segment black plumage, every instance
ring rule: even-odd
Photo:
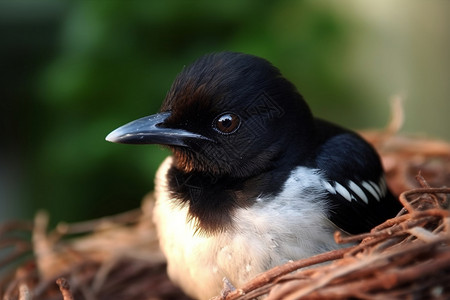
[[[173,158],[156,184],[159,191],[157,222],[162,222],[160,231],[161,245],[168,257],[170,276],[194,297],[211,297],[220,287],[218,276],[225,276],[238,285],[247,277],[282,262],[336,247],[331,234],[336,227],[351,234],[367,231],[398,213],[401,206],[386,186],[380,159],[375,150],[356,133],[325,121],[314,118],[308,106],[293,84],[283,77],[278,69],[262,58],[240,53],[222,52],[205,55],[180,72],[169,91],[158,114],[129,123],[112,132],[106,140],[123,143],[167,145],[173,151]],[[177,267],[187,261],[196,263],[195,268],[213,269],[208,285],[198,285],[195,276],[185,276]],[[221,260],[224,254],[237,256],[236,262],[251,260],[247,274],[238,267],[232,268]],[[175,238],[179,230],[170,228],[172,215],[177,216],[180,234],[188,231],[190,242],[184,242],[185,237]],[[241,241],[255,239],[246,246],[255,256],[247,259],[241,248]],[[206,258],[199,263],[193,253],[203,253]],[[285,220],[284,215],[303,219]],[[206,240],[198,240],[196,235],[202,235]]]

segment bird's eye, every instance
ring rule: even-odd
[[[239,116],[233,113],[226,113],[219,115],[215,120],[213,124],[214,129],[223,134],[231,134],[235,132],[239,127],[241,122]]]

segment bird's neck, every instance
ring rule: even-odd
[[[183,151],[181,156],[175,152],[173,163],[167,174],[168,187],[172,198],[180,205],[188,207],[189,215],[200,233],[213,234],[233,227],[233,217],[236,209],[247,208],[255,204],[258,198],[270,199],[271,196],[275,196],[280,193],[293,169],[301,165],[306,161],[310,161],[310,156],[314,154],[307,150],[315,147],[307,147],[305,143],[315,143],[315,141],[306,139],[300,139],[298,130],[292,130],[291,134],[283,136],[279,145],[271,145],[271,149],[264,149],[266,154],[247,160],[245,167],[249,168],[246,177],[229,174],[218,174],[209,172],[202,169],[198,170],[184,167],[187,159],[193,159]]]
[[[168,170],[167,177],[168,187],[172,197],[177,204],[183,206],[187,205],[191,220],[202,234],[212,234],[224,231],[233,227],[233,217],[236,209],[251,207],[256,202],[258,197],[265,197],[278,194],[281,190],[283,184],[291,170],[272,170],[247,178],[236,178],[228,175],[214,176],[196,171],[186,172],[179,169],[174,165]]]

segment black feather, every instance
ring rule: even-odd
[[[329,123],[323,121],[317,120],[317,128],[319,136],[329,136],[317,147],[317,155],[315,161],[318,168],[324,172],[329,182],[337,182],[349,191],[353,199],[350,201],[338,193],[335,194],[329,193],[328,197],[329,203],[329,219],[342,229],[350,233],[359,233],[368,231],[375,226],[390,218],[394,217],[400,210],[401,206],[398,200],[394,198],[391,192],[387,189],[385,195],[381,195],[379,200],[376,198],[360,184],[363,182],[372,182],[378,184],[383,178],[383,171],[379,156],[373,148],[364,140],[356,134]],[[355,193],[349,187],[349,181],[353,181],[357,185],[364,191],[368,199],[368,203],[366,203]]]

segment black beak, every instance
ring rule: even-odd
[[[131,144],[157,144],[179,146],[187,147],[188,145],[185,141],[200,140],[210,140],[210,139],[199,134],[194,133],[181,129],[176,129],[164,127],[164,121],[170,116],[171,112],[164,112],[141,118],[124,125],[111,132],[106,138],[107,141],[118,143]]]

